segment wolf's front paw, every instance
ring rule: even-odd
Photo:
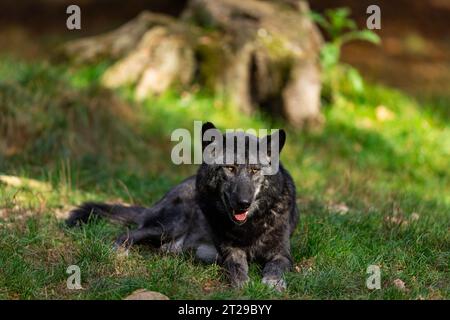
[[[242,289],[249,281],[249,277],[245,274],[246,275],[241,275],[231,279],[231,283],[232,287],[236,288],[237,289]]]
[[[280,292],[284,291],[286,289],[287,285],[284,279],[280,278],[268,277],[263,277],[262,282],[263,283],[268,286]]]

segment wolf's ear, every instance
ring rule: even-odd
[[[220,131],[215,127],[213,123],[209,122],[207,122],[202,125],[201,133],[202,145],[202,151],[211,143],[215,140],[215,138],[221,135]],[[205,134],[208,130],[209,131],[206,137],[205,139]]]
[[[279,132],[279,151],[280,153],[283,148],[285,144],[286,140],[286,133],[284,129],[280,129]]]
[[[202,137],[203,135],[207,130],[212,129],[216,129],[216,128],[214,124],[210,122],[207,122],[202,125]]]
[[[276,149],[278,143],[278,153],[280,153],[283,148],[285,144],[286,138],[286,134],[285,130],[281,129],[280,129],[269,135],[268,135],[263,138],[262,138],[260,143],[266,143],[268,156],[272,156],[272,150]]]

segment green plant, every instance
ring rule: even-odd
[[[354,67],[340,63],[341,50],[343,45],[349,42],[357,40],[365,41],[376,44],[380,44],[380,38],[373,31],[367,30],[359,30],[355,22],[350,17],[350,11],[347,7],[327,10],[323,15],[315,12],[312,13],[313,20],[324,30],[330,40],[325,43],[321,50],[321,64],[324,71],[324,81],[325,91],[328,91],[333,101],[340,90],[340,84],[344,83],[348,83],[353,91],[360,94],[364,89],[364,83],[359,73]]]

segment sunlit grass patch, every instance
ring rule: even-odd
[[[450,126],[444,112],[435,112],[447,104],[440,101],[436,107],[430,107],[434,102],[420,102],[388,88],[367,84],[363,94],[344,90],[335,105],[323,105],[325,124],[314,131],[297,131],[287,127],[287,143],[281,159],[296,181],[301,220],[291,242],[295,268],[287,275],[288,289],[279,295],[260,284],[260,268],[254,264],[250,269],[252,282],[241,290],[231,290],[219,265],[207,266],[197,263],[189,253],[179,256],[163,254],[145,246],[136,246],[126,258],[112,250],[112,242],[127,228],[99,220],[82,228],[67,229],[62,221],[71,207],[85,200],[152,204],[175,184],[195,172],[196,166],[176,166],[170,162],[170,133],[177,128],[193,129],[193,120],[212,121],[222,128],[278,128],[282,123],[260,114],[250,117],[237,112],[223,98],[201,93],[170,93],[140,103],[130,100],[126,92],[109,92],[97,86],[102,66],[76,70],[49,64],[33,65],[11,60],[0,60],[0,133],[0,175],[12,177],[0,183],[0,298],[9,299],[68,299],[120,299],[140,288],[162,292],[172,298],[204,298],[223,299],[234,298],[315,299],[348,298],[388,299],[449,298],[450,206],[450,183],[449,160]],[[66,268],[73,263],[81,267],[82,290],[68,290]],[[367,265],[378,265],[382,273],[381,290],[366,289]],[[405,283],[404,291],[395,285],[397,278]]]

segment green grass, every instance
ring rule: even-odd
[[[355,93],[345,87],[334,105],[325,104],[323,110],[326,121],[323,127],[309,132],[288,129],[288,142],[281,159],[293,176],[298,188],[298,203],[301,210],[300,224],[291,242],[296,269],[287,275],[288,287],[284,293],[276,293],[260,284],[260,266],[252,264],[250,270],[252,281],[242,290],[231,289],[218,265],[206,266],[198,263],[188,254],[178,256],[162,254],[146,246],[136,246],[126,258],[111,250],[114,239],[125,228],[103,221],[96,221],[82,229],[66,229],[61,219],[70,207],[88,199],[151,205],[172,186],[194,172],[196,166],[174,166],[170,160],[170,134],[176,128],[193,129],[193,120],[212,121],[222,128],[276,128],[282,125],[261,115],[248,117],[236,112],[221,98],[200,93],[179,95],[173,92],[138,104],[129,99],[130,90],[113,93],[104,90],[97,83],[105,65],[75,70],[42,62],[31,64],[3,57],[0,62],[0,173],[38,180],[50,186],[41,188],[26,184],[15,186],[0,182],[0,299],[119,299],[139,288],[160,291],[171,298],[218,299],[238,298],[265,299],[450,299],[450,293],[450,130],[448,114],[449,101],[436,100],[420,103],[394,90],[367,84],[364,93]],[[67,290],[65,269],[74,263],[81,268],[83,290]],[[381,289],[372,291],[366,288],[366,269],[371,263],[381,267]],[[405,282],[406,290],[399,290],[393,283],[397,278]]]

